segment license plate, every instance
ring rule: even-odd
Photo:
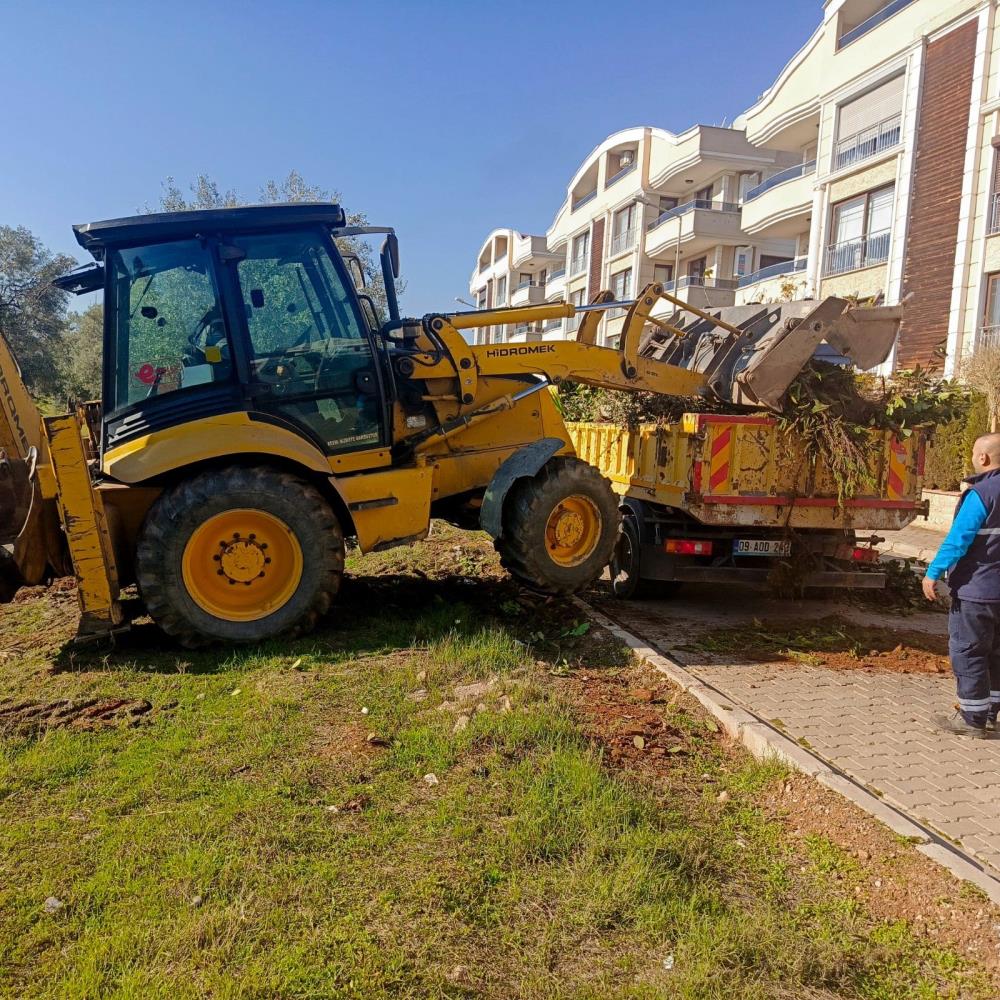
[[[780,557],[786,557],[791,555],[791,542],[786,540],[736,539],[733,543],[733,556]]]

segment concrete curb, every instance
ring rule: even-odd
[[[840,794],[900,836],[912,842],[921,853],[943,866],[959,879],[970,882],[985,893],[993,903],[1000,905],[1000,881],[964,852],[849,778],[757,716],[735,704],[723,694],[698,679],[686,669],[616,623],[579,598],[573,598],[574,603],[593,622],[612,634],[644,661],[667,678],[676,686],[696,699],[731,737],[738,740],[758,759],[775,759],[811,777]]]

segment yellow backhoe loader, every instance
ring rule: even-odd
[[[566,594],[592,583],[611,559],[620,528],[618,500],[596,468],[578,459],[549,386],[567,380],[607,387],[682,395],[707,394],[738,404],[775,406],[803,364],[822,346],[869,366],[887,357],[900,319],[893,309],[849,310],[843,300],[746,307],[728,319],[681,304],[655,283],[630,302],[613,302],[607,292],[585,307],[562,303],[401,319],[393,287],[399,270],[397,240],[391,229],[351,227],[337,204],[300,204],[146,215],[75,226],[76,239],[95,259],[56,282],[67,291],[104,293],[103,400],[63,416],[41,417],[21,378],[10,350],[0,337],[0,597],[60,574],[77,576],[82,636],[106,635],[126,626],[121,589],[135,583],[147,614],[182,645],[253,641],[307,630],[330,608],[340,584],[348,535],[366,552],[423,538],[433,516],[490,532],[510,573],[532,588]],[[578,318],[576,339],[469,346],[462,330]],[[357,259],[338,250],[338,237],[385,234],[380,259],[389,319],[380,322]],[[597,323],[608,308],[626,309],[618,348],[597,346]],[[650,314],[664,298],[679,309],[651,322]]]

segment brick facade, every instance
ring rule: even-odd
[[[913,294],[902,325],[897,356],[897,367],[904,368],[933,361],[936,351],[947,341],[953,282],[977,34],[977,24],[972,21],[928,44],[924,62],[923,93],[918,118],[913,180],[901,295]]]

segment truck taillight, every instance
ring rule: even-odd
[[[664,543],[664,551],[669,554],[684,555],[711,556],[714,544],[710,541],[700,541],[685,539],[670,539]]]
[[[851,557],[853,561],[861,563],[870,563],[877,562],[879,558],[879,553],[877,549],[872,548],[854,547]]]

